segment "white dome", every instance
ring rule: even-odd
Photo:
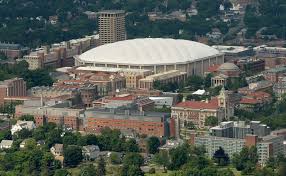
[[[82,62],[89,62],[109,64],[117,64],[140,65],[155,65],[179,63],[185,63],[204,58],[208,57],[212,57],[221,53],[217,50],[204,44],[202,44],[197,42],[185,40],[168,39],[158,38],[145,38],[143,39],[137,39],[127,40],[109,44],[103,45],[92,49],[80,55],[79,58]]]

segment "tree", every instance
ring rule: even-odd
[[[202,77],[196,75],[192,75],[194,76],[191,76],[187,78],[187,86],[191,87],[190,88],[190,90],[195,91],[201,88],[201,87],[204,83],[204,81]]]
[[[106,172],[105,165],[106,165],[103,157],[101,155],[99,158],[97,170],[97,176],[105,176]]]
[[[144,174],[140,168],[139,166],[135,165],[131,165],[127,167],[125,165],[123,168],[123,173],[120,175],[125,176],[144,176]]]
[[[211,126],[212,127],[218,125],[218,118],[213,116],[208,116],[205,121],[205,125],[207,126]]]
[[[134,165],[141,166],[143,164],[144,160],[142,156],[140,154],[136,153],[127,153],[124,158],[123,160],[123,164],[128,166],[129,165]]]
[[[233,157],[232,162],[234,166],[235,166],[237,170],[242,171],[246,174],[248,174],[254,171],[256,165],[258,161],[257,151],[256,147],[253,147],[253,146],[249,148],[245,147],[241,150],[239,154],[234,154]]]
[[[65,133],[65,134],[62,140],[63,140],[63,144],[66,146],[71,145],[76,145],[77,143],[77,136],[75,134],[71,133]]]
[[[113,151],[110,155],[110,162],[113,164],[120,164],[121,163],[121,159],[119,155],[120,154],[118,154],[114,152]]]
[[[69,174],[69,172],[65,169],[60,169],[56,170],[56,171],[54,175],[55,176],[68,176]]]
[[[125,151],[130,152],[139,152],[139,148],[137,144],[135,139],[130,139],[126,141],[124,145]]]
[[[160,145],[160,141],[157,137],[153,136],[147,139],[147,149],[149,153],[154,154],[158,152],[158,149]]]
[[[185,144],[183,145],[182,145],[174,149],[171,149],[169,154],[170,156],[170,162],[169,169],[174,170],[178,169],[188,161],[189,157],[189,146]]]
[[[34,121],[34,116],[32,115],[23,115],[18,119],[25,121]]]
[[[20,139],[24,139],[28,138],[32,136],[32,132],[29,130],[25,128],[23,128],[23,129],[15,133],[14,136]]]
[[[93,176],[97,175],[97,172],[93,164],[88,164],[87,166],[83,166],[81,169],[80,174],[80,176]]]
[[[170,164],[170,159],[168,154],[167,151],[161,151],[158,153],[156,153],[153,159],[154,162],[162,166],[163,166],[164,170],[165,171],[166,171],[166,167]]]
[[[208,74],[207,74],[204,80],[204,87],[207,88],[211,87],[211,78],[214,76],[210,73]]]
[[[216,163],[220,166],[225,166],[229,164],[229,158],[228,154],[226,154],[222,147],[218,147],[220,148],[214,153],[213,158]]]
[[[278,171],[278,175],[281,176],[285,176],[286,174],[286,162],[280,162],[279,164]]]
[[[144,161],[143,157],[140,154],[136,153],[127,153],[124,158],[123,161],[123,166],[121,174],[123,176],[139,176],[144,175],[140,168]]]
[[[75,146],[71,145],[73,146],[68,146],[64,148],[64,163],[66,166],[73,167],[77,166],[82,160],[83,159],[82,152],[81,148],[77,146]]]

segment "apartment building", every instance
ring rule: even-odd
[[[20,44],[1,43],[0,41],[0,53],[3,53],[7,58],[11,59],[15,59],[20,58],[25,54],[28,52],[29,48],[21,46]]]
[[[105,11],[102,11],[98,13],[99,15],[98,19],[99,27],[99,32],[100,44],[102,45],[119,41],[126,40],[125,20],[125,12],[121,10],[109,10]]]
[[[4,103],[4,99],[5,97],[18,96],[25,96],[27,95],[27,91],[26,82],[22,79],[24,78],[13,78],[8,80],[0,81],[0,105],[3,105]]]
[[[64,66],[73,66],[74,64],[74,59],[73,57],[82,53],[98,45],[98,39],[99,41],[98,35],[94,35],[90,36],[87,36],[83,38],[78,39],[74,39],[69,41],[58,43],[53,44],[50,46],[43,46],[40,48],[38,48],[33,51],[28,55],[23,56],[23,59],[27,61],[29,64],[29,70],[33,70],[41,68],[45,68],[49,67],[56,68]]]

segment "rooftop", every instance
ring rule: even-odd
[[[217,98],[213,98],[215,99],[211,99],[209,102],[195,101],[189,101],[178,103],[175,107],[189,108],[196,109],[213,109],[215,110],[219,108],[218,103],[218,102]]]
[[[139,80],[142,81],[152,81],[166,79],[181,75],[183,75],[187,74],[186,72],[182,72],[178,70],[169,70],[171,71],[156,74],[148,76],[142,79]]]
[[[181,63],[186,63],[190,62],[204,58],[212,57],[223,54],[215,49],[204,44],[192,41],[177,39],[155,38],[140,38],[138,39],[134,39],[122,41],[117,42],[100,46],[92,49],[78,56],[79,59],[84,62],[93,62],[105,64],[107,63],[114,64],[142,65],[166,64]]]
[[[219,45],[216,45],[212,46],[212,47],[218,50],[223,53],[232,53],[232,54],[241,52],[249,50],[249,48],[248,47],[240,46],[227,46]]]

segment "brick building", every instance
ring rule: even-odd
[[[184,133],[186,139],[187,137],[188,139],[188,129],[193,129],[192,125],[193,126],[200,129],[206,128],[205,121],[207,117],[212,116],[217,118],[219,122],[223,121],[223,119],[229,119],[234,113],[234,106],[231,102],[230,100],[230,96],[226,90],[222,89],[219,96],[212,99],[208,101],[208,100],[203,102],[199,101],[190,101],[182,102],[172,107],[172,111],[171,118],[175,119],[175,125],[176,129],[175,129],[177,137],[183,133]]]
[[[276,83],[285,76],[286,72],[286,67],[284,66],[280,67],[279,67],[267,70],[263,73],[265,79],[272,82],[272,83]]]
[[[21,78],[12,78],[14,79],[5,80],[0,82],[0,105],[3,105],[4,103],[4,99],[5,97],[18,96],[26,96],[27,94],[26,82]]]
[[[25,54],[28,52],[29,48],[21,46],[20,44],[14,44],[4,43],[0,43],[0,53],[3,53],[7,58],[11,59],[15,59],[20,58]]]
[[[85,122],[86,120],[85,127],[86,131],[91,132],[96,131],[103,128],[108,127],[112,129],[127,130],[132,129],[137,133],[142,135],[143,134],[150,136],[155,136],[159,137],[168,136],[167,115],[163,113],[139,112],[132,112],[128,110],[122,111],[111,110],[105,109],[96,109],[92,110],[85,110]]]
[[[154,83],[157,82],[161,85],[166,85],[172,83],[178,83],[178,84],[185,81],[187,77],[187,73],[186,72],[182,72],[178,70],[171,70],[171,71],[160,73],[148,76],[145,78],[139,80],[139,88],[142,89],[148,89],[146,90],[154,89]]]

